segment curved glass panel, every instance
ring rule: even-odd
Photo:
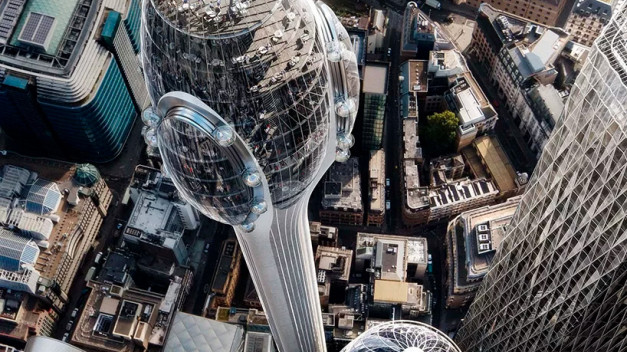
[[[239,224],[243,222],[248,214],[254,198],[252,188],[245,184],[243,176],[246,170],[243,164],[237,157],[226,151],[224,147],[220,146],[211,134],[179,118],[178,112],[168,115],[159,126],[158,136],[160,149],[168,176],[172,178],[185,199],[210,218],[230,224]]]

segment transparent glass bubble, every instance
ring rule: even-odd
[[[346,149],[337,149],[336,152],[335,160],[338,162],[346,162],[350,157],[350,151]]]
[[[220,146],[226,147],[231,146],[234,142],[236,137],[234,132],[231,127],[225,125],[218,127],[214,130],[212,134],[216,141]]]
[[[268,207],[266,202],[262,200],[258,201],[251,207],[251,212],[258,215],[262,214],[266,212]]]
[[[339,134],[337,140],[337,144],[340,149],[345,149],[343,150],[349,149],[354,146],[355,141],[354,137],[350,134]]]
[[[342,47],[340,46],[340,42],[334,41],[327,43],[327,59],[332,62],[338,62],[340,61],[342,57],[341,52],[342,54]]]
[[[158,143],[157,141],[156,130],[153,128],[149,128],[145,131],[144,138],[144,139],[147,145],[151,147],[156,147]]]
[[[335,110],[338,116],[339,115],[341,117],[349,117],[350,115],[350,110],[348,104],[343,100],[338,102],[335,105]]]
[[[160,117],[155,113],[151,107],[149,107],[142,112],[142,121],[146,126],[150,127],[154,127],[159,123],[160,119]]]
[[[243,176],[243,180],[245,184],[249,187],[256,187],[260,185],[262,180],[261,181],[261,176],[259,172],[253,171],[246,171],[244,175]]]
[[[244,223],[243,223],[239,226],[246,232],[251,232],[255,229],[255,225],[254,222],[246,222]]]

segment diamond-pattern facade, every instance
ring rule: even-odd
[[[613,18],[593,47],[587,63],[578,77],[564,112],[543,152],[528,189],[512,221],[510,233],[502,244],[457,336],[457,341],[463,351],[501,352],[510,351],[627,351],[627,149],[627,10],[623,4],[615,9]]]

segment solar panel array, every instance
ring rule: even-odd
[[[31,12],[26,22],[23,27],[19,37],[20,41],[40,46],[45,48],[48,39],[55,20],[54,17],[34,12]]]
[[[9,0],[0,19],[0,44],[6,44],[11,36],[13,32],[15,26],[19,18],[26,0]]]

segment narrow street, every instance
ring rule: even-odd
[[[389,233],[394,233],[402,222],[401,217],[402,206],[403,202],[401,197],[402,186],[401,163],[402,143],[403,139],[402,134],[402,124],[399,107],[399,88],[400,44],[402,17],[400,13],[390,10],[388,12],[389,19],[386,37],[387,46],[392,49],[390,58],[391,64],[390,71],[388,77],[388,94],[386,102],[386,109],[385,122],[383,136],[383,144],[386,155],[386,178],[390,178],[389,194],[391,209],[386,211],[386,216],[387,228]]]

